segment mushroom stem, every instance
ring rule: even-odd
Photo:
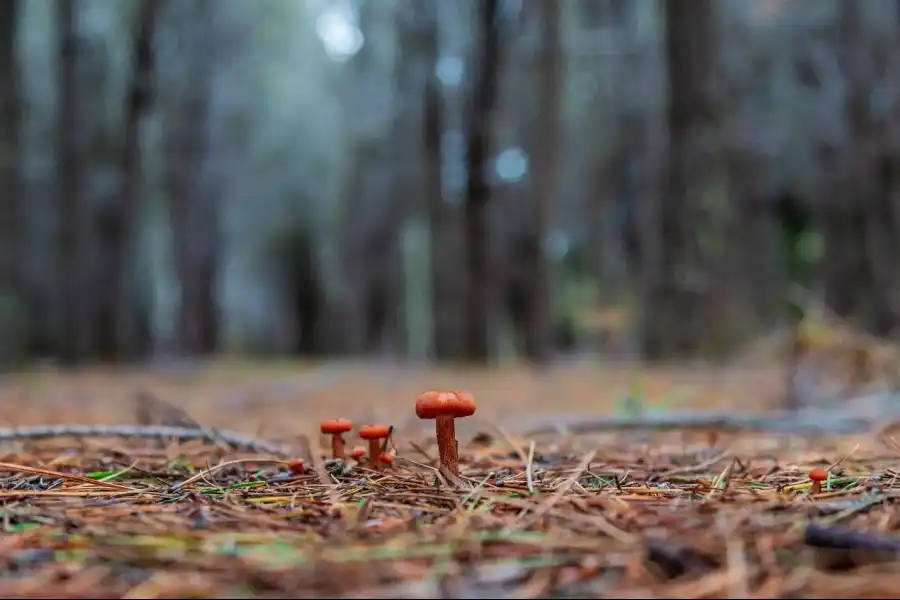
[[[339,459],[345,459],[345,445],[343,437],[341,433],[332,434],[332,454],[334,458]]]
[[[811,495],[817,495],[821,493],[821,483],[818,481],[813,481],[811,487]]]
[[[369,459],[371,468],[378,469],[380,465],[381,444],[381,440],[376,438],[368,439],[369,447]]]
[[[449,415],[439,415],[435,418],[436,428],[436,436],[441,464],[450,470],[455,475],[459,473],[458,460],[457,443],[455,437],[455,428],[454,417]]]

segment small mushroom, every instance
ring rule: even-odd
[[[434,390],[423,393],[416,399],[416,414],[421,419],[436,419],[435,430],[441,464],[455,475],[459,473],[457,442],[455,436],[455,426],[454,419],[472,416],[475,412],[476,408],[473,396],[466,392],[453,390],[443,391]]]
[[[305,472],[305,461],[300,458],[289,461],[288,466],[289,472],[293,475],[299,475]]]
[[[322,434],[332,435],[332,454],[334,459],[345,459],[343,434],[349,432],[352,428],[352,424],[348,419],[342,418],[323,421],[320,426]]]
[[[355,459],[358,462],[362,462],[366,454],[366,449],[362,446],[357,446],[352,449],[351,453],[351,457]]]
[[[827,480],[828,476],[828,472],[824,468],[818,467],[813,469],[809,473],[809,478],[812,482],[811,490],[811,494],[814,495],[821,493],[821,482]]]
[[[373,469],[377,469],[380,465],[381,449],[381,445],[380,440],[386,438],[390,433],[390,427],[383,425],[370,424],[362,427],[359,432],[360,437],[368,441],[369,445],[369,455],[370,463]]]
[[[379,459],[380,463],[384,465],[389,467],[393,465],[394,461],[394,454],[391,452],[384,452],[380,454]]]

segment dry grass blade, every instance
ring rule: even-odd
[[[583,457],[573,471],[551,496],[544,502],[532,513],[530,517],[520,520],[521,527],[526,527],[530,526],[545,516],[565,495],[573,486],[594,458],[596,455],[596,451],[592,451]]]
[[[223,462],[199,472],[184,481],[174,484],[170,489],[173,491],[186,487],[198,481],[203,480],[220,470],[228,467],[246,464],[266,464],[289,465],[291,461],[279,459],[250,457],[246,458],[231,460]]]
[[[533,494],[535,492],[534,487],[534,454],[536,445],[534,441],[530,441],[529,450],[526,465],[526,479],[529,493]]]
[[[4,470],[14,472],[29,473],[54,477],[71,481],[76,481],[81,483],[103,488],[121,491],[134,491],[127,486],[111,482],[88,478],[80,475],[65,473],[49,469],[28,466],[10,463],[0,462],[0,470]]]

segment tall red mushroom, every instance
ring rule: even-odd
[[[454,419],[472,416],[475,412],[476,408],[473,396],[467,392],[452,390],[441,391],[433,390],[421,394],[416,400],[416,414],[421,419],[436,419],[435,430],[441,464],[455,475],[459,473],[457,444],[455,436],[455,426]]]
[[[373,469],[377,469],[380,465],[381,449],[381,440],[389,436],[392,428],[382,425],[369,424],[360,428],[359,434],[361,438],[369,441],[369,458],[370,464]]]
[[[321,434],[332,435],[332,450],[333,458],[340,459],[345,459],[343,434],[349,432],[352,428],[352,423],[348,419],[342,418],[323,421],[320,426]]]

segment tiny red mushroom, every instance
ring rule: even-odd
[[[357,446],[352,449],[351,453],[351,457],[358,461],[358,462],[362,462],[363,458],[364,458],[366,453],[366,449],[362,446]]]
[[[809,473],[809,478],[812,482],[811,490],[811,494],[814,495],[821,493],[821,482],[827,480],[828,476],[828,472],[824,468],[818,467],[813,469]]]
[[[394,462],[394,456],[392,452],[385,452],[380,454],[379,461],[383,464],[387,466],[392,466]]]
[[[349,432],[352,428],[352,423],[347,419],[341,418],[322,421],[320,428],[322,434],[332,435],[332,454],[335,459],[345,459],[343,434]]]
[[[435,391],[424,392],[416,399],[416,414],[421,419],[435,419],[436,436],[441,464],[447,468],[454,474],[458,474],[458,455],[454,419],[472,416],[475,412],[476,408],[473,396],[466,392],[453,390],[443,391]]]
[[[288,469],[290,473],[294,475],[298,475],[304,473],[305,469],[305,461],[299,458],[289,461],[288,465]]]
[[[390,427],[383,425],[370,424],[362,427],[359,432],[360,437],[368,441],[369,445],[369,458],[372,468],[377,469],[380,463],[381,449],[381,440],[387,437],[390,433]]]

